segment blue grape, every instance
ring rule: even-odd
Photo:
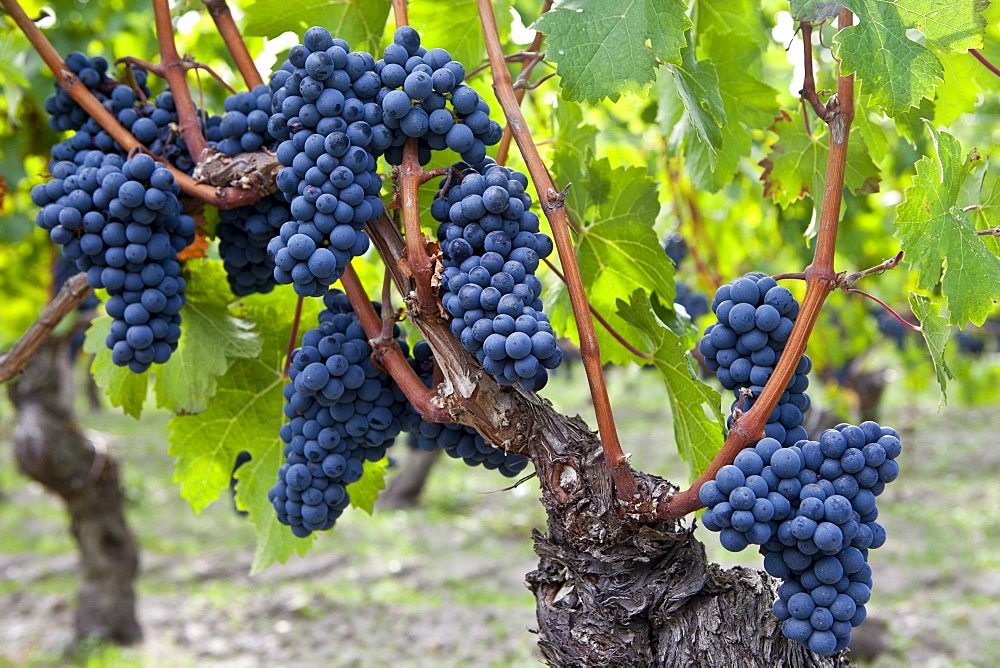
[[[720,532],[720,541],[726,549],[738,551],[752,543],[759,544],[766,572],[784,580],[773,609],[786,635],[814,651],[828,656],[849,644],[851,627],[862,624],[866,616],[865,605],[871,598],[871,568],[867,562],[869,551],[883,545],[887,532],[875,519],[878,515],[874,493],[865,485],[880,484],[884,488],[879,469],[867,466],[868,456],[881,467],[891,463],[898,472],[894,459],[881,459],[889,444],[895,457],[899,455],[898,438],[872,421],[859,428],[844,424],[823,433],[817,441],[804,440],[785,446],[768,437],[737,455],[736,464],[722,467],[714,480],[704,483],[698,497],[707,506],[704,522],[707,529]],[[833,481],[818,475],[833,462],[838,463],[839,476]],[[860,462],[864,467],[856,473],[845,472],[839,464],[844,460],[853,461],[852,470]]]
[[[461,179],[445,178],[431,213],[441,224],[438,234],[444,254],[445,269],[441,295],[442,305],[453,318],[452,331],[501,384],[519,383],[527,389],[539,390],[547,380],[548,370],[558,366],[562,358],[550,324],[541,310],[541,283],[532,275],[537,265],[537,254],[530,248],[543,246],[548,237],[537,232],[537,216],[524,208],[531,200],[523,191],[522,176],[487,160],[478,166],[482,172],[465,163],[457,163],[453,169],[461,174]],[[512,206],[518,219],[505,218]],[[524,251],[533,252],[534,258],[525,258]],[[533,259],[533,264],[525,264],[524,259]]]
[[[412,420],[412,410],[398,386],[373,364],[367,338],[345,295],[336,289],[324,295],[325,309],[319,314],[319,326],[304,333],[301,347],[293,353],[289,374],[290,381],[284,389],[286,416],[291,420],[280,429],[286,461],[278,471],[278,481],[269,492],[268,497],[275,509],[279,522],[290,526],[294,535],[302,537],[332,528],[350,501],[349,486],[361,478],[364,462],[381,460],[407,422]],[[308,504],[305,494],[310,487],[323,493],[316,503]]]

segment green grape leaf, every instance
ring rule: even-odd
[[[1000,92],[1000,79],[974,58],[966,51],[950,51],[945,48],[935,48],[935,52],[943,64],[944,70],[944,81],[937,89],[935,100],[933,120],[937,126],[949,126],[963,114],[973,112],[980,99],[991,100]],[[992,2],[983,15],[987,22],[986,36],[980,52],[989,62],[996,62],[1000,57],[1000,30],[997,26],[1000,21],[1000,5]]]
[[[202,259],[184,262],[187,281],[187,298],[182,311],[182,334],[178,347],[166,364],[158,367],[155,375],[154,390],[158,405],[176,413],[184,412],[193,413],[205,410],[216,389],[216,378],[225,373],[234,357],[250,358],[259,354],[261,343],[257,334],[251,330],[253,324],[229,314],[228,301],[232,298],[221,262]]]
[[[761,179],[764,183],[764,193],[780,206],[786,208],[793,202],[806,196],[813,197],[816,220],[820,209],[825,178],[829,145],[829,131],[822,125],[814,136],[808,133],[801,118],[794,118],[783,110],[771,130],[779,137],[771,147],[767,157],[759,163],[764,169]],[[878,169],[871,159],[863,142],[856,138],[848,143],[848,155],[845,171],[845,187],[856,194],[877,192],[880,178]]]
[[[245,5],[246,20],[243,28],[244,34],[274,38],[287,31],[295,32],[300,36],[310,27],[318,25],[327,28],[333,36],[347,41],[353,50],[363,49],[375,54],[379,50],[391,4],[391,0],[309,0],[291,3],[284,0],[258,0]]]
[[[947,396],[946,391],[948,380],[955,378],[944,358],[945,347],[951,335],[951,328],[946,318],[940,315],[941,305],[933,303],[927,296],[914,293],[909,293],[909,300],[911,308],[921,324],[921,331],[930,353],[941,392],[939,408],[943,407],[947,402]]]
[[[181,483],[181,494],[190,504],[196,513],[217,499],[228,486],[232,466],[238,453],[245,449],[252,453],[266,452],[268,448],[279,448],[278,431],[282,422],[282,389],[285,383],[281,376],[281,368],[266,353],[258,360],[238,360],[218,382],[218,390],[205,411],[194,415],[178,415],[170,421],[170,455],[176,458],[175,482]]]
[[[936,150],[936,157],[924,156],[917,164],[912,186],[906,189],[904,201],[897,206],[896,232],[906,259],[918,273],[917,287],[930,292],[940,283],[943,294],[947,299],[951,324],[964,325],[968,320],[980,327],[993,309],[994,301],[1000,300],[1000,261],[975,233],[975,226],[968,213],[955,206],[963,186],[979,157],[974,151],[966,159],[958,142],[952,135],[929,128]]]
[[[579,228],[576,238],[577,260],[590,303],[627,342],[641,337],[641,331],[615,313],[618,295],[628,295],[638,288],[658,295],[666,304],[672,304],[675,296],[674,269],[659,242],[654,223],[660,208],[655,185],[643,167],[626,167],[612,168],[607,158],[596,160],[590,157],[584,182],[573,187],[586,188],[589,200],[595,203],[588,211],[570,211]],[[567,291],[561,286],[550,310],[553,326],[563,335],[578,335]],[[602,327],[597,327],[603,360],[623,364],[635,361],[635,356]]]
[[[855,117],[855,123],[860,133],[872,159],[876,164],[880,164],[890,153],[888,140],[885,131],[879,121],[883,117],[881,113],[868,111],[871,105],[866,101],[861,104]]]
[[[465,0],[437,0],[433,2],[422,2],[410,3],[409,14],[409,24],[420,32],[422,45],[428,48],[437,46],[446,48],[454,60],[464,64],[470,70],[483,61],[485,54],[485,43],[477,3]],[[493,2],[494,12],[499,21],[510,18],[508,2]]]
[[[592,203],[588,189],[580,186],[586,180],[590,162],[595,154],[597,131],[595,126],[583,123],[583,114],[579,104],[563,100],[555,109],[553,116],[557,139],[551,166],[563,188],[569,186],[566,197],[566,205],[571,213],[585,214]]]
[[[861,81],[861,93],[870,95],[872,99],[887,115],[894,117],[912,107],[918,106],[922,97],[929,97],[935,86],[943,79],[943,68],[936,56],[926,47],[910,39],[905,32],[913,24],[904,19],[914,18],[911,13],[901,11],[898,4],[881,0],[856,0],[847,4],[858,16],[860,23],[840,31],[834,39],[840,44],[838,55],[842,60],[841,69],[843,74],[856,73]]]
[[[238,453],[245,449],[252,459],[237,471],[237,504],[249,513],[257,535],[257,545],[253,570],[258,571],[277,561],[285,561],[293,553],[304,554],[311,541],[295,538],[288,528],[280,525],[267,498],[267,490],[275,483],[278,468],[283,460],[279,430],[284,420],[282,391],[286,381],[282,374],[297,297],[290,290],[278,289],[267,295],[256,295],[243,300],[239,316],[255,323],[261,344],[257,358],[238,358],[217,381],[217,390],[202,413],[191,415],[177,415],[169,423],[169,454],[175,458],[175,481],[181,485],[181,493],[196,513],[217,499],[228,487],[233,464]],[[314,299],[304,302],[302,330],[314,322],[319,308]]]
[[[374,513],[374,505],[380,493],[386,487],[385,478],[389,464],[389,459],[385,457],[376,462],[365,461],[363,474],[361,478],[347,487],[352,507],[360,509],[370,515]]]
[[[628,302],[617,299],[617,314],[644,333],[651,345],[641,347],[652,356],[651,362],[661,374],[668,391],[673,421],[675,438],[681,456],[689,465],[693,479],[706,469],[724,441],[724,418],[719,409],[721,398],[718,392],[697,379],[692,361],[681,338],[656,317],[661,308],[655,295],[652,300],[639,288],[630,295]]]
[[[238,508],[248,513],[256,533],[256,547],[250,575],[254,575],[274,564],[286,562],[292,554],[304,555],[311,547],[316,537],[315,533],[304,540],[294,536],[289,527],[281,524],[277,521],[274,508],[267,497],[268,491],[277,482],[277,471],[285,459],[283,455],[283,444],[275,430],[269,443],[260,443],[252,454],[252,459],[240,467],[235,473],[236,480],[235,501]],[[280,418],[276,424],[280,426]]]
[[[719,90],[724,106],[726,122],[722,129],[722,139],[714,164],[709,145],[699,140],[696,133],[691,132],[684,140],[685,166],[692,180],[698,188],[714,192],[731,183],[741,159],[750,155],[753,142],[751,131],[764,129],[770,126],[778,112],[777,91],[758,78],[756,73],[760,66],[761,54],[756,45],[745,39],[742,33],[731,32],[719,33],[713,32],[700,38],[702,54],[711,59],[719,79]]]
[[[547,60],[556,63],[564,98],[595,103],[606,98],[616,101],[625,93],[643,95],[655,78],[654,70],[657,62],[680,63],[680,49],[685,45],[684,32],[690,25],[683,0],[633,0],[623,3],[616,0],[567,0],[558,4],[539,18],[533,27],[546,34]]]
[[[982,188],[979,201],[969,213],[975,217],[976,230],[982,230],[1000,227],[1000,178],[995,178],[992,183],[992,187],[989,190],[989,194],[983,198],[984,184],[980,182],[980,188]]]
[[[10,32],[0,35],[0,82],[7,84],[17,84],[25,87],[28,83],[24,76],[23,66],[19,65],[19,56],[30,49],[30,44],[21,32]]]
[[[790,3],[791,14],[796,21],[808,21],[813,23],[817,23],[836,18],[843,7],[843,4],[824,0],[791,0]]]
[[[918,29],[930,41],[941,48],[956,51],[982,47],[987,23],[983,15],[983,11],[989,3],[985,0],[950,0],[946,2],[942,0],[848,0],[845,4],[851,7],[865,1],[869,7],[879,4],[879,14],[885,16],[897,12],[900,20],[904,26]]]
[[[116,407],[121,407],[126,415],[139,419],[147,395],[149,380],[149,372],[134,373],[127,368],[115,365],[111,359],[111,351],[105,344],[105,339],[111,330],[112,316],[102,315],[92,321],[85,337],[83,350],[94,356],[91,365],[91,374],[96,384],[103,389],[111,404]]]
[[[768,33],[762,26],[773,21],[773,14],[765,17],[761,2],[754,0],[727,0],[723,3],[716,0],[691,0],[691,13],[694,23],[694,32],[701,48],[701,41],[709,34],[739,36],[738,46],[748,53],[753,52],[753,57],[757,59],[772,41]],[[752,62],[747,61],[748,69]]]
[[[682,50],[683,60],[679,65],[667,65],[667,70],[673,75],[675,88],[684,108],[688,120],[693,127],[700,141],[705,144],[708,151],[711,169],[715,168],[718,150],[722,143],[723,134],[722,130],[726,125],[727,117],[719,89],[719,78],[713,64],[707,59],[698,61],[694,60],[693,49],[689,47]]]

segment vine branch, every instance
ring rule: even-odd
[[[496,20],[490,0],[477,0],[480,17],[493,74],[493,86],[507,121],[508,127],[518,145],[537,192],[540,205],[551,226],[561,262],[567,278],[567,285],[581,341],[580,348],[587,374],[605,456],[620,500],[632,500],[636,494],[636,484],[620,444],[603,374],[599,346],[568,226],[566,209],[533,141],[517,99],[510,74],[506,67]]]
[[[340,281],[370,341],[376,361],[380,362],[398,385],[418,413],[426,420],[434,422],[452,422],[450,415],[446,409],[435,404],[436,393],[425,386],[404,356],[397,342],[390,336],[388,340],[384,339],[382,323],[356,273],[352,266],[348,265]],[[387,310],[387,304],[382,304],[383,316]]]
[[[703,506],[697,495],[703,483],[714,478],[719,469],[732,462],[739,452],[762,437],[764,425],[792,377],[826,298],[836,285],[837,276],[833,267],[844,181],[850,128],[854,113],[854,75],[839,75],[838,91],[827,121],[830,127],[830,144],[817,243],[813,260],[804,273],[807,285],[800,312],[779,362],[756,402],[734,425],[721,449],[704,473],[686,490],[676,495],[656,510],[660,519],[679,518]],[[844,8],[839,14],[838,25],[841,30],[853,24],[853,14]]]
[[[883,273],[896,267],[902,259],[905,252],[901,251],[894,256],[875,266],[843,277],[838,283],[838,287],[849,287],[859,279],[869,276]]]
[[[498,163],[502,165],[506,164],[512,135],[509,122],[504,128],[498,150],[496,159]],[[527,51],[532,52],[539,52],[544,38],[544,34],[537,30]],[[533,62],[529,60],[522,60],[521,72],[519,76],[519,81],[521,76],[526,76],[534,66]],[[517,105],[520,106],[527,92],[526,88],[515,88],[515,97]],[[552,0],[545,0],[541,9],[540,16],[548,12],[551,8],[552,4]]]
[[[5,382],[20,373],[51,333],[67,315],[79,307],[92,291],[86,280],[86,273],[79,273],[67,280],[39,317],[26,331],[9,352],[0,357],[0,383]]]
[[[252,90],[255,86],[265,83],[257,69],[239,30],[233,18],[229,7],[225,0],[202,0],[206,7],[236,64],[238,69],[248,88]]]
[[[65,65],[61,57],[34,22],[28,17],[17,0],[0,0],[3,7],[21,30],[52,72],[61,88],[94,119],[126,152],[136,149],[149,153],[146,149],[97,99],[91,92]],[[253,190],[229,187],[217,188],[197,182],[189,175],[171,165],[160,156],[151,155],[173,173],[176,181],[183,192],[203,202],[221,209],[229,209],[255,203],[260,199],[261,194]]]
[[[175,103],[179,121],[180,130],[192,160],[197,164],[204,160],[207,143],[201,127],[201,122],[185,76],[186,68],[183,60],[179,56],[174,39],[174,33],[168,0],[153,0],[153,5],[157,38],[160,52],[159,66],[170,87]]]
[[[922,331],[921,327],[914,325],[903,318],[893,309],[883,301],[872,295],[862,290],[851,288],[843,288],[842,291],[847,294],[859,294],[877,303],[897,320],[911,329],[918,331]]]
[[[988,60],[978,49],[970,48],[968,52],[972,55],[989,70],[995,75],[1000,76],[1000,68],[999,68]]]
[[[298,296],[295,313],[289,338],[285,363],[283,371],[283,376],[287,378],[293,354],[297,346],[298,338],[298,333],[300,325],[303,305],[304,301],[304,297]]]
[[[812,24],[808,21],[802,21],[799,26],[802,32],[804,56],[804,70],[803,87],[800,91],[800,96],[810,104],[819,119],[829,121],[832,110],[820,101],[816,89],[813,67],[812,40]]]
[[[589,305],[590,312],[598,321],[619,343],[633,354],[640,358],[648,360],[653,359],[652,356],[639,350],[632,345],[618,332],[613,327],[600,313],[593,305]],[[565,277],[553,263],[547,258],[543,260],[547,266],[551,269],[562,282],[566,283]]]

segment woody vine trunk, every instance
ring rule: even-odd
[[[134,583],[139,571],[139,547],[124,518],[124,504],[119,463],[111,454],[87,438],[76,419],[73,407],[73,378],[66,338],[49,337],[31,359],[21,376],[8,387],[8,394],[18,414],[14,435],[14,453],[21,470],[64,500],[70,517],[70,529],[79,549],[81,582],[75,617],[75,632],[78,639],[94,637],[125,645],[142,640],[142,630],[137,619]]]

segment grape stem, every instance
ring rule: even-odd
[[[498,149],[496,160],[501,165],[506,164],[512,135],[509,124],[504,127],[500,143]],[[536,52],[540,51],[544,38],[544,34],[539,31],[536,31],[531,43],[526,51]],[[515,89],[515,97],[517,105],[520,106],[526,94],[526,90],[522,88]],[[545,0],[541,9],[540,16],[548,12],[551,8],[552,4],[552,0]],[[529,65],[530,61],[522,60],[522,66],[520,76],[524,75],[526,71],[530,72],[530,68],[534,65]]]
[[[87,283],[85,273],[79,273],[68,279],[56,295],[49,303],[39,317],[20,338],[10,351],[0,357],[0,383],[6,382],[21,372],[42,344],[65,317],[79,307],[91,293],[92,289]]]
[[[817,242],[812,263],[805,269],[806,291],[799,314],[780,360],[756,402],[734,425],[723,445],[706,470],[690,487],[657,507],[656,514],[659,519],[676,519],[703,507],[698,495],[701,485],[715,477],[718,470],[732,462],[741,450],[762,438],[764,426],[792,377],[805,348],[825,299],[838,283],[834,262],[847,156],[850,127],[854,113],[854,75],[838,76],[838,90],[830,108],[829,117],[824,119],[830,127],[830,145]],[[841,30],[853,25],[853,14],[845,8],[839,14],[838,25]],[[807,59],[811,58],[811,48],[804,51]]]
[[[431,317],[435,314],[440,318],[440,313],[431,283],[436,268],[427,251],[427,241],[420,227],[419,200],[419,187],[436,176],[447,174],[448,170],[434,170],[428,173],[420,166],[418,154],[418,138],[409,138],[404,145],[402,163],[394,172],[394,176],[397,180],[402,211],[406,246],[406,263],[414,281],[415,293],[409,295],[409,306],[413,309],[415,297],[415,312]],[[407,0],[392,0],[394,18],[397,28],[408,25]]]
[[[864,291],[852,288],[842,288],[842,291],[847,294],[859,294],[877,303],[901,323],[916,331],[922,331],[922,327],[914,325],[903,318],[883,301]]]
[[[60,86],[78,104],[126,151],[139,147],[141,151],[148,152],[134,137],[97,99],[91,92],[66,66],[59,54],[32,20],[27,16],[17,0],[0,0],[3,7],[21,30],[52,72]],[[173,173],[176,181],[183,192],[203,202],[221,209],[229,209],[255,203],[262,197],[257,191],[232,187],[218,188],[197,182],[190,176],[174,167],[161,157],[152,155]]]
[[[618,332],[608,322],[593,305],[589,305],[591,313],[598,321],[619,343],[633,354],[640,358],[648,360],[653,359],[652,356],[639,350],[633,346]],[[567,283],[565,277],[553,263],[547,257],[543,261],[556,275],[563,283]]]
[[[833,109],[820,101],[816,89],[813,69],[812,38],[812,23],[808,21],[801,21],[800,26],[804,52],[804,68],[803,87],[799,92],[800,96],[810,104],[819,119],[828,122],[832,118]],[[807,131],[809,130],[807,121]]]
[[[304,298],[300,295],[297,300],[296,309],[292,324],[284,368],[282,373],[283,377],[287,378],[293,355],[298,343],[298,333],[300,325]]]
[[[859,272],[842,277],[838,282],[837,288],[849,288],[858,280],[868,276],[881,274],[898,266],[905,252],[901,251],[894,256],[875,266]]]
[[[447,409],[434,404],[436,393],[425,386],[407,360],[390,330],[388,339],[383,338],[383,325],[356,273],[352,266],[348,264],[340,281],[368,338],[373,350],[373,361],[377,362],[390,375],[419,414],[426,420],[432,422],[453,422]],[[387,313],[387,305],[383,304],[383,314]]]
[[[505,63],[496,20],[490,0],[477,0],[496,93],[511,132],[519,148],[537,192],[540,206],[551,226],[555,242],[567,281],[567,285],[579,334],[581,354],[586,369],[606,462],[609,466],[619,500],[631,503],[637,495],[637,487],[619,440],[603,373],[599,346],[572,240],[568,227],[566,209],[533,141],[517,99],[509,72]]]
[[[206,7],[236,64],[239,71],[248,89],[252,89],[256,86],[264,83],[262,78],[235,23],[228,5],[225,0],[202,0]]]
[[[185,76],[186,69],[184,61],[179,55],[176,47],[168,0],[153,0],[153,5],[157,38],[160,52],[160,61],[159,66],[172,92],[179,120],[180,130],[192,160],[198,165],[206,156],[207,142],[202,131],[201,122]]]
[[[384,275],[382,289],[382,299],[381,303],[382,311],[382,330],[381,339],[388,340],[392,339],[393,330],[397,319],[394,311],[391,305],[391,289],[392,281],[390,272],[386,269]]]
[[[407,0],[392,0],[392,5],[394,16],[394,21],[398,30],[398,28],[409,24],[408,17]]]
[[[689,251],[692,257],[700,268],[701,273],[713,279],[713,285],[718,285],[722,283],[722,278],[717,268],[720,266],[717,247],[708,231],[694,192],[689,186],[681,186],[684,201],[686,202],[696,243],[689,246]],[[707,250],[712,265],[707,265],[698,250],[698,240]]]
[[[439,312],[437,301],[432,289],[431,281],[435,271],[433,262],[427,252],[427,241],[420,227],[419,196],[419,188],[423,181],[424,171],[419,163],[417,152],[418,138],[409,138],[404,146],[402,163],[397,172],[402,205],[402,210],[406,245],[407,249],[406,258],[410,272],[414,279],[416,304],[420,313],[430,315]]]
[[[536,89],[546,81],[555,76],[555,73],[551,73],[544,76],[535,83],[528,83],[528,79],[522,79],[523,75],[520,75],[514,85],[515,90],[532,90]]]
[[[208,65],[195,61],[193,57],[189,55],[185,55],[181,60],[186,69],[197,69],[204,70],[211,76],[231,94],[237,93],[223,78]],[[161,66],[132,56],[125,56],[114,61],[115,64],[127,63],[136,66],[141,67],[155,74],[161,78],[165,78]]]
[[[163,69],[158,65],[133,56],[125,56],[114,61],[115,65],[125,63],[145,69],[161,78],[165,78],[163,73]]]
[[[677,220],[677,232],[681,232],[685,225],[684,204],[688,208],[692,233],[687,247],[695,266],[696,273],[700,282],[705,289],[713,291],[722,281],[721,277],[718,272],[710,268],[703,257],[698,244],[698,237],[702,237],[711,255],[715,255],[716,251],[709,237],[705,234],[703,219],[694,197],[682,194],[681,178],[673,160],[668,157],[666,161],[666,168],[673,206],[674,215]],[[669,153],[664,149],[664,156]]]
[[[990,71],[995,75],[1000,76],[1000,68],[999,68],[988,60],[978,49],[970,48],[968,52],[972,55]]]
[[[512,54],[505,55],[504,59],[506,63],[517,62],[521,62],[525,63],[544,60],[544,52],[540,52],[536,49],[529,48],[529,49],[516,52]],[[465,79],[467,80],[484,71],[491,68],[491,63],[488,61],[470,71],[466,75]]]

